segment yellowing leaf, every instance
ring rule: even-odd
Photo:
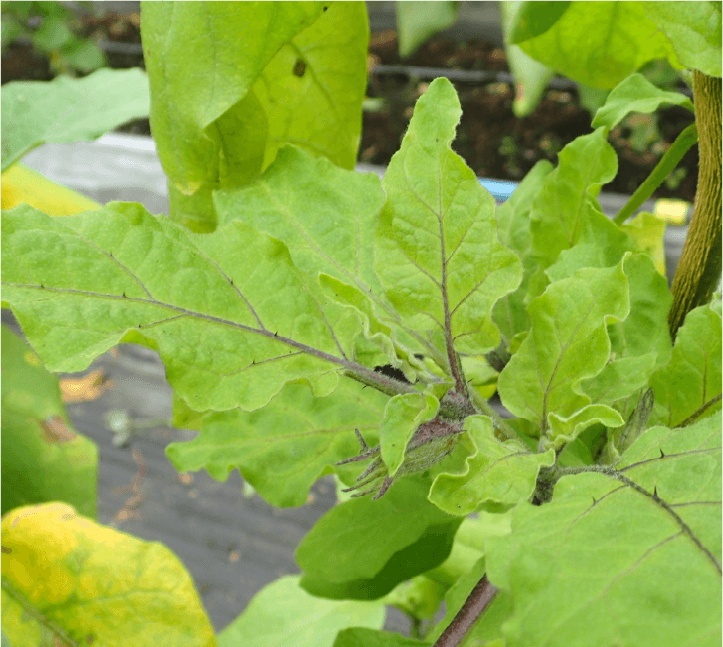
[[[37,645],[43,640],[68,641],[112,647],[131,644],[212,647],[216,645],[214,633],[189,574],[173,553],[160,543],[143,541],[81,517],[67,504],[55,502],[47,504],[17,508],[5,516],[2,522],[2,631],[14,647]]]
[[[666,225],[665,215],[656,209],[656,213],[641,212],[621,227],[633,240],[637,249],[650,255],[653,260],[656,269],[662,276],[666,276],[664,237]]]
[[[105,381],[103,372],[99,370],[91,372],[80,378],[65,378],[60,381],[63,402],[70,403],[84,402],[96,399],[115,385],[112,380]]]
[[[2,416],[1,450],[2,514],[7,513],[17,507],[49,501],[63,501],[72,505],[83,515],[95,519],[98,451],[94,443],[75,431],[63,405],[57,377],[48,372],[35,354],[24,341],[3,325],[2,330]]]
[[[35,171],[20,164],[16,164],[2,174],[2,197],[1,202],[3,210],[12,208],[20,204],[26,203],[52,216],[64,216],[91,210],[96,210],[101,208],[99,204],[81,194],[61,185],[51,181]]]

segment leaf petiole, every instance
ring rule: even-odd
[[[647,200],[679,163],[688,150],[698,141],[697,125],[693,123],[683,130],[647,178],[638,188],[613,220],[618,225],[622,225]]]

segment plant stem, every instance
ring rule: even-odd
[[[714,397],[703,405],[699,409],[686,419],[675,426],[676,429],[688,426],[694,422],[707,410],[712,406],[716,404],[721,401],[722,395],[720,393]]]
[[[663,182],[670,173],[678,164],[687,151],[698,141],[698,134],[697,125],[693,123],[682,131],[647,178],[638,188],[614,219],[615,224],[621,225],[642,205]]]
[[[460,644],[470,630],[480,617],[497,592],[496,587],[490,583],[485,575],[474,587],[464,604],[450,624],[434,644],[434,647],[455,647]]]
[[[419,393],[412,385],[411,385],[368,369],[349,363],[350,365],[344,373],[344,375],[361,383],[392,397],[399,394]]]
[[[491,418],[495,427],[505,436],[507,440],[520,440],[519,436],[516,432],[489,404],[475,389],[470,389],[473,404],[482,414]]]
[[[699,145],[700,161],[698,182],[693,215],[682,253],[672,285],[673,303],[668,318],[670,336],[674,339],[688,312],[700,305],[707,303],[721,278],[721,205],[721,142],[721,79],[708,76],[696,70],[694,74],[694,100],[696,119],[700,137]]]

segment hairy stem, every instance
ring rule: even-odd
[[[722,220],[721,179],[721,87],[721,79],[708,76],[696,70],[694,74],[694,100],[699,139],[700,162],[698,183],[692,219],[672,286],[673,302],[668,318],[670,336],[674,339],[687,314],[696,307],[708,302],[721,278],[721,226]]]
[[[622,208],[614,219],[615,224],[621,225],[642,205],[663,182],[670,173],[675,168],[686,153],[698,140],[698,131],[695,122],[683,130],[647,178],[638,188]]]
[[[360,370],[360,366],[348,367],[344,374],[346,376],[392,397],[399,394],[419,393],[412,385],[401,381],[363,367],[364,370]]]
[[[434,647],[457,647],[480,617],[497,592],[496,587],[489,582],[485,574],[475,586],[462,607],[450,624],[434,644]]]

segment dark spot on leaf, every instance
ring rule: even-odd
[[[374,371],[406,383],[410,383],[404,375],[404,373],[399,369],[394,367],[390,364],[382,366],[375,366]]]
[[[329,6],[325,6],[327,5],[323,6],[322,11],[325,12],[328,10]]]
[[[304,61],[298,58],[293,68],[293,74],[301,78],[305,73],[306,65]]]

